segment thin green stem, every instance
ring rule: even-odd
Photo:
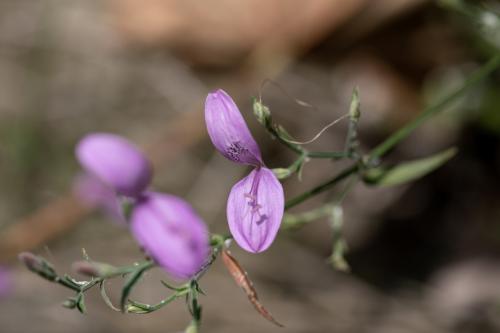
[[[334,177],[324,183],[309,190],[287,201],[285,205],[285,210],[289,209],[316,195],[337,184],[352,174],[358,171],[359,167],[357,164],[343,170],[343,171]]]
[[[187,289],[180,290],[176,292],[168,297],[153,305],[139,302],[131,300],[129,300],[129,306],[127,311],[139,314],[144,314],[156,311],[169,304],[178,298],[186,295],[189,293],[189,289],[185,288]]]
[[[321,152],[306,152],[306,156],[310,158],[315,158],[334,159],[340,159],[345,158],[349,156],[349,154],[345,152],[323,152],[319,151]]]
[[[387,153],[400,142],[406,138],[416,129],[431,117],[444,110],[446,106],[459,97],[466,91],[484,79],[500,66],[500,54],[496,54],[485,64],[471,75],[463,84],[463,85],[450,94],[446,96],[436,103],[426,108],[413,120],[405,126],[397,131],[373,149],[368,155],[367,161],[372,162],[383,156]],[[285,209],[291,208],[339,183],[350,175],[360,171],[362,169],[360,164],[358,163],[348,167],[329,180],[287,201],[285,205]]]
[[[64,278],[57,276],[53,281],[61,285],[74,291],[79,292],[83,289],[82,288],[77,286],[74,284],[68,281]]]
[[[156,265],[153,261],[149,260],[145,260],[147,261],[140,262],[132,265],[126,266],[118,267],[112,271],[100,277],[104,280],[131,273],[139,269],[149,269],[155,266]]]
[[[275,126],[270,119],[266,124],[266,128],[278,141],[287,147],[294,152],[300,155],[302,155],[307,152],[304,148],[299,145],[295,144],[284,139]]]
[[[295,229],[303,225],[319,219],[328,215],[329,210],[331,209],[331,205],[327,204],[311,210],[298,214],[285,214],[280,228],[283,230]]]
[[[430,118],[440,112],[443,111],[446,106],[459,97],[466,91],[484,79],[500,66],[500,53],[494,56],[484,65],[469,76],[465,81],[463,85],[450,94],[446,96],[436,103],[426,108],[412,121],[394,133],[372,150],[369,156],[373,160],[381,157],[391,150],[396,145],[407,137],[417,128]]]

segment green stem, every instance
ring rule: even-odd
[[[467,90],[484,79],[500,66],[500,54],[496,54],[489,61],[476,71],[464,82],[462,86],[443,98],[435,104],[426,108],[412,121],[402,128],[397,131],[373,149],[368,156],[368,161],[373,161],[381,157],[390,151],[396,145],[407,137],[417,128],[430,118],[443,110],[446,106],[459,97]],[[308,199],[328,189],[361,169],[359,164],[354,164],[340,172],[339,174],[327,181],[287,201],[284,209],[288,209],[299,204]]]
[[[294,206],[295,206],[312,197],[324,191],[334,185],[340,182],[352,174],[353,174],[359,170],[359,165],[354,165],[347,168],[337,175],[331,179],[324,183],[311,189],[311,190],[305,192],[287,201],[285,205],[285,210],[289,209]]]
[[[297,228],[303,225],[319,219],[323,217],[327,216],[332,207],[332,206],[328,204],[299,214],[285,214],[280,228],[284,230],[288,230]]]
[[[80,287],[78,287],[73,284],[69,282],[65,279],[58,276],[53,281],[65,287],[77,292],[79,292],[83,289]]]
[[[381,157],[391,150],[394,146],[407,137],[417,128],[430,118],[440,112],[443,111],[446,106],[459,97],[467,90],[484,79],[496,69],[500,64],[500,53],[494,56],[485,64],[466,79],[462,86],[443,98],[435,104],[426,108],[412,121],[394,133],[372,150],[370,154],[370,159],[376,159]]]
[[[316,158],[335,159],[340,159],[345,158],[349,156],[348,153],[344,152],[306,152],[306,156],[310,158]]]
[[[178,298],[186,295],[189,293],[189,289],[181,290],[162,300],[156,304],[152,305],[135,301],[129,300],[129,305],[138,309],[139,310],[132,311],[129,307],[128,312],[131,312],[139,314],[145,314],[156,311],[169,304]]]
[[[300,155],[307,153],[307,152],[304,148],[299,145],[292,143],[288,141],[283,138],[275,127],[275,126],[272,122],[272,120],[269,120],[266,125],[266,129],[281,143],[287,147],[294,152]]]

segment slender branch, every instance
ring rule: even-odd
[[[334,185],[340,182],[352,174],[353,174],[359,170],[359,166],[357,164],[347,168],[337,175],[331,179],[320,185],[315,187],[310,190],[303,193],[287,201],[285,205],[285,210],[289,209],[318,194],[324,191]]]
[[[368,155],[367,161],[372,162],[385,155],[400,142],[406,138],[416,129],[431,117],[444,110],[446,106],[459,97],[466,91],[484,79],[500,66],[500,54],[496,54],[489,61],[476,71],[464,82],[462,86],[443,98],[435,104],[426,108],[413,120],[405,126],[394,133],[373,149]],[[299,204],[315,195],[324,191],[335,185],[350,175],[361,170],[359,163],[346,168],[337,175],[331,179],[287,201],[284,209],[288,209]]]
[[[494,56],[484,65],[469,76],[465,81],[462,86],[443,98],[435,104],[426,108],[412,121],[405,126],[394,133],[372,150],[370,154],[370,159],[376,159],[381,157],[391,150],[394,146],[407,137],[417,128],[430,118],[440,112],[443,111],[446,106],[459,97],[466,91],[484,79],[500,66],[500,53]]]
[[[306,156],[312,158],[317,158],[336,159],[340,159],[345,158],[349,156],[346,152],[306,152]]]

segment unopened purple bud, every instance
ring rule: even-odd
[[[205,119],[208,132],[212,142],[222,155],[236,163],[253,165],[257,167],[263,165],[262,161],[260,149],[251,134],[238,108],[230,96],[224,91],[220,89],[216,91],[208,94],[205,104]]]
[[[205,224],[188,203],[175,196],[153,192],[148,192],[138,201],[132,211],[130,220],[132,234],[149,255],[163,268],[175,278],[181,280],[189,279],[198,272],[206,261],[209,254],[209,234]]]
[[[255,169],[246,177],[234,185],[229,195],[227,207],[227,217],[230,230],[236,242],[245,250],[254,253],[258,253],[266,250],[273,242],[279,230],[284,211],[284,195],[282,186],[272,171],[263,167]]]
[[[103,133],[94,133],[86,136],[79,142],[76,148],[76,156],[83,168],[90,174],[92,174],[119,194],[126,196],[135,197],[139,196],[146,188],[150,183],[152,176],[152,168],[150,162],[138,148],[127,140],[122,137],[113,134]]]
[[[97,262],[81,261],[77,261],[72,264],[72,269],[76,272],[83,275],[91,277],[104,277],[112,275],[117,273],[118,269],[111,265],[104,263]]]
[[[80,261],[72,263],[72,270],[79,274],[91,277],[100,277],[101,275],[99,270],[97,266],[90,262],[86,261]]]
[[[23,252],[18,255],[19,260],[31,271],[38,274],[48,280],[52,281],[57,278],[57,274],[51,264],[43,258],[39,256],[37,256],[30,252]]]

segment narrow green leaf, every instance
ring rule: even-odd
[[[67,284],[71,285],[76,289],[77,289],[81,288],[81,284],[76,280],[72,278],[72,277],[67,274],[66,273],[63,277],[63,278]]]
[[[105,288],[105,284],[104,286],[105,281],[101,281],[99,284],[100,292],[101,296],[108,307],[115,311],[120,312],[120,311],[121,310],[114,306],[111,300],[107,294]]]
[[[174,291],[178,291],[186,289],[186,287],[185,285],[180,287],[177,287],[173,286],[165,281],[164,280],[160,280],[160,281],[162,284],[164,286],[169,289]]]
[[[144,273],[145,269],[144,267],[139,267],[133,272],[132,272],[122,289],[122,291],[120,303],[120,307],[123,313],[124,312],[125,312],[127,300],[128,300],[128,297],[134,286],[139,280],[143,273]]]
[[[76,308],[83,314],[87,313],[86,312],[86,307],[84,301],[84,295],[83,293],[79,293],[77,297]]]
[[[328,259],[332,266],[337,270],[344,272],[350,272],[350,266],[345,258],[348,248],[347,243],[343,237],[342,228],[343,230],[343,210],[340,205],[336,205],[331,209],[330,221],[330,225],[332,229],[333,233],[332,248],[332,253]]]
[[[457,153],[457,149],[454,147],[428,157],[407,162],[405,162],[389,168],[379,167],[381,168],[374,168],[367,171],[364,176],[364,181],[369,184],[379,186],[393,186],[403,184],[420,178],[432,172],[441,166],[453,157]]]
[[[138,302],[131,300],[129,300],[129,302],[126,306],[126,312],[128,313],[141,314],[146,314],[152,312],[152,306],[148,304]]]

